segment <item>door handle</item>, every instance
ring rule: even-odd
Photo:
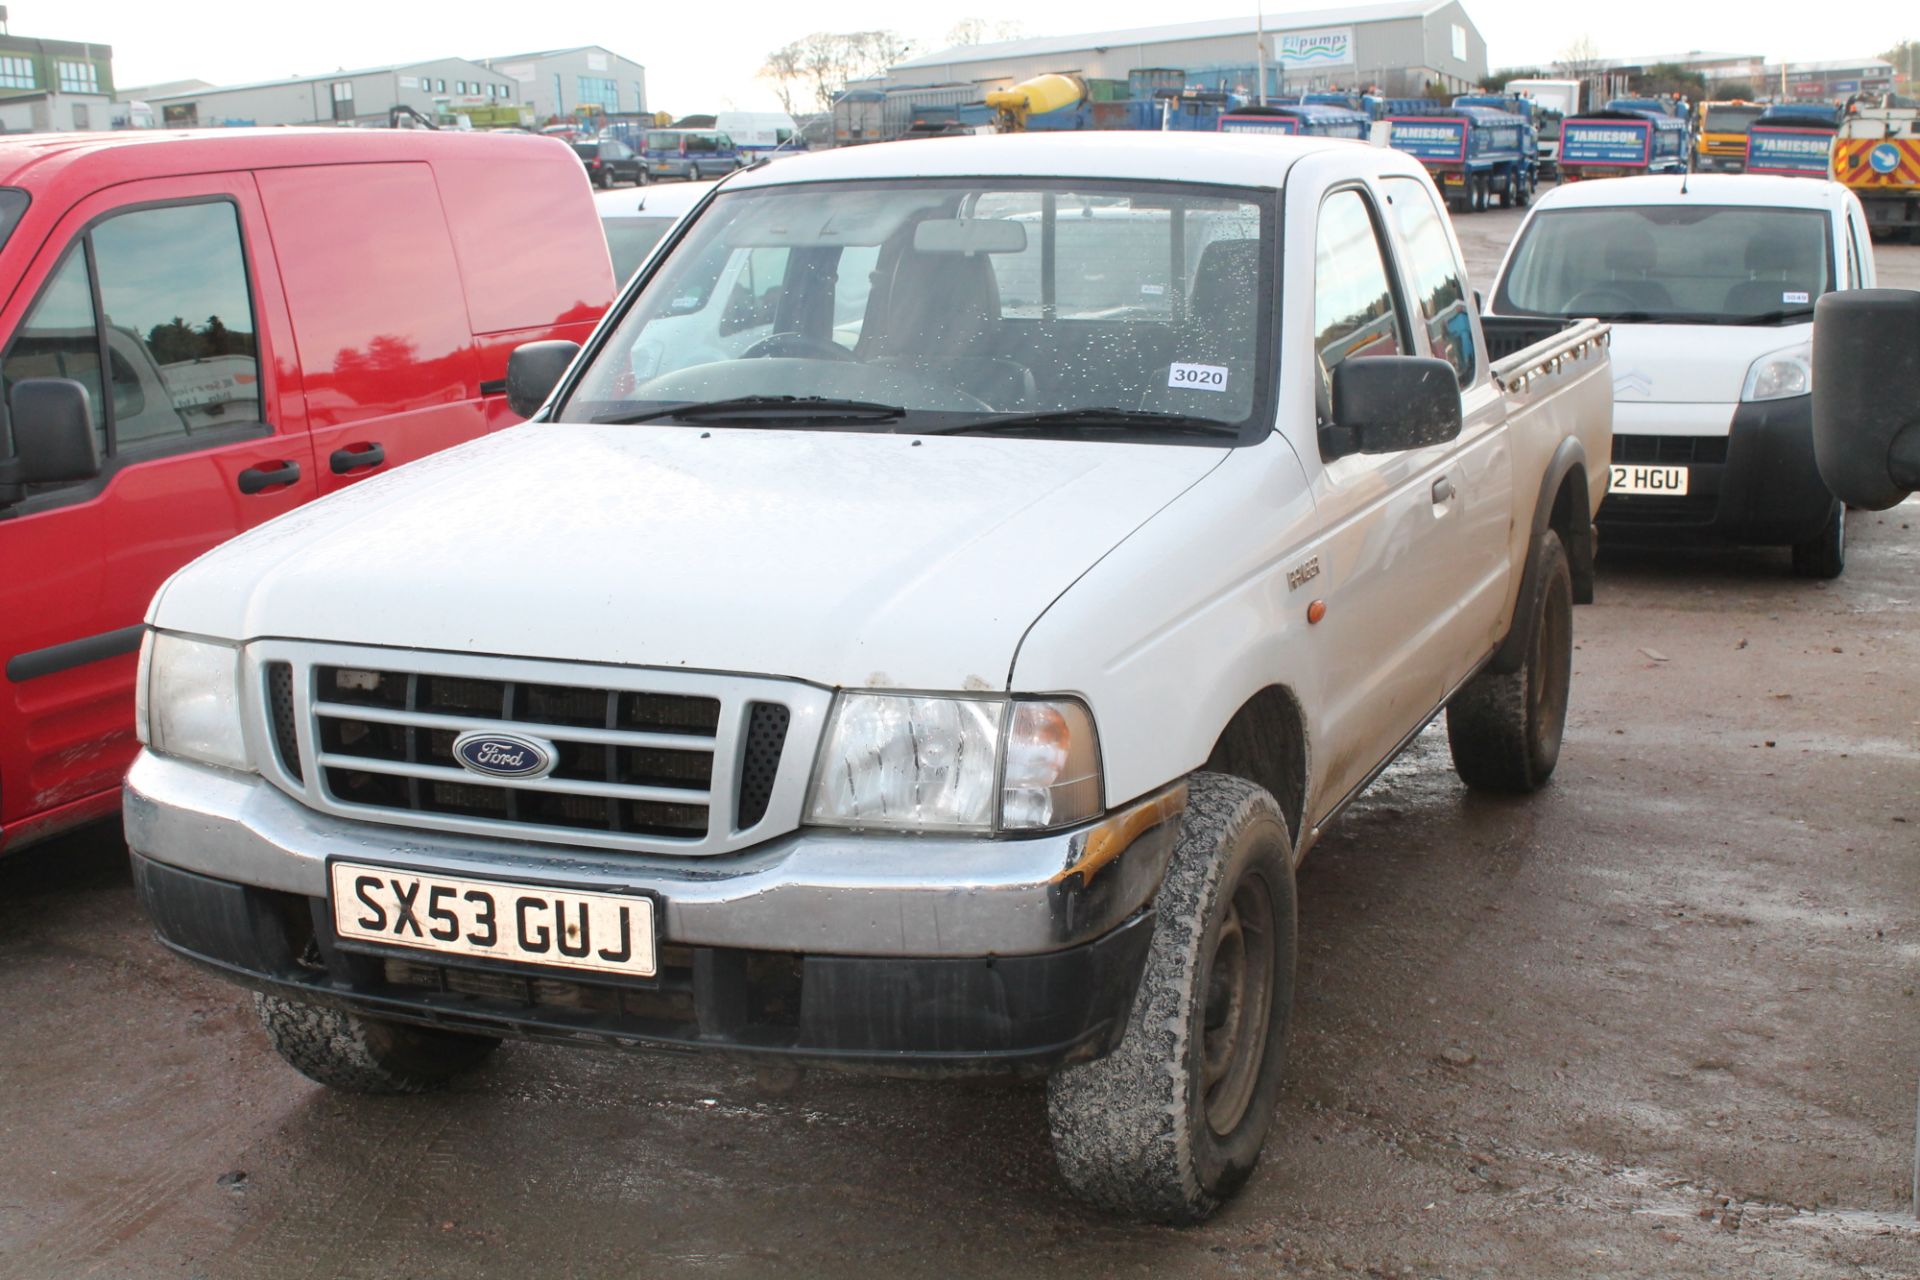
[[[240,472],[237,478],[237,486],[242,494],[256,494],[271,488],[286,486],[297,482],[302,474],[298,462],[288,460],[270,466],[250,467]]]
[[[1432,500],[1436,505],[1445,503],[1457,495],[1455,487],[1449,478],[1442,476],[1434,481],[1432,487]]]
[[[355,470],[373,467],[382,464],[385,459],[383,444],[376,442],[334,450],[330,456],[330,468],[335,475],[347,474]]]

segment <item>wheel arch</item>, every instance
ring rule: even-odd
[[[1202,769],[1236,776],[1264,787],[1280,805],[1296,850],[1301,839],[1310,768],[1307,722],[1301,702],[1291,688],[1275,683],[1261,688],[1240,705],[1219,734]]]
[[[1576,605],[1593,602],[1595,549],[1586,452],[1579,439],[1569,436],[1558,445],[1543,473],[1531,520],[1527,554],[1508,632],[1489,666],[1493,671],[1506,672],[1518,670],[1531,644],[1534,602],[1538,592],[1537,567],[1541,540],[1550,532],[1559,534],[1566,549],[1573,580],[1573,597]]]

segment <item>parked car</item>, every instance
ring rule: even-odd
[[[716,130],[680,129],[654,129],[646,131],[643,156],[651,178],[676,177],[697,181],[720,176],[744,165],[748,159],[729,134]]]
[[[731,178],[651,260],[589,344],[529,343],[512,357],[511,394],[540,419],[233,542],[172,579],[149,612],[144,741],[125,796],[137,888],[166,945],[251,988],[278,1052],[325,1085],[367,1091],[423,1089],[481,1061],[502,1035],[668,1045],[881,1071],[1047,1073],[1053,1145],[1068,1183],[1108,1209],[1175,1221],[1205,1217],[1250,1175],[1272,1122],[1295,983],[1295,865],[1340,811],[1443,710],[1457,771],[1475,789],[1528,793],[1554,771],[1568,704],[1573,605],[1591,591],[1591,510],[1603,491],[1611,401],[1603,324],[1478,318],[1439,192],[1415,158],[1332,139],[1097,133],[903,143],[802,156]]]
[[[1791,547],[1795,573],[1832,578],[1844,570],[1846,510],[1821,481],[1812,450],[1811,339],[1815,304],[1824,293],[1872,287],[1874,266],[1866,221],[1858,199],[1839,183],[1781,177],[1697,174],[1593,181],[1559,188],[1539,202],[1510,247],[1493,293],[1492,311],[1505,316],[1597,317],[1613,323],[1615,424],[1610,493],[1598,516],[1610,539],[1670,541],[1686,539]]]
[[[593,185],[605,189],[620,183],[644,184],[648,179],[648,171],[639,154],[618,139],[575,140],[570,145],[583,164]]]
[[[364,478],[519,420],[503,398],[507,351],[528,338],[584,337],[612,294],[608,259],[574,160],[552,140],[418,131],[234,130],[189,134],[81,134],[0,141],[0,371],[12,426],[11,476],[0,497],[0,849],[12,850],[117,809],[120,780],[134,753],[134,662],[145,604],[170,573],[220,541]],[[536,246],[523,233],[530,221],[543,229]]]
[[[638,192],[601,192],[594,196],[618,284],[627,281],[669,230],[705,197],[717,180],[648,187]]]

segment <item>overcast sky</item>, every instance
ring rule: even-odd
[[[196,0],[181,6],[146,0],[9,0],[10,31],[20,35],[112,44],[117,83],[129,86],[186,78],[235,83],[448,56],[480,57],[597,43],[647,66],[650,107],[676,113],[773,107],[772,97],[754,76],[767,51],[814,30],[896,29],[926,50],[942,47],[952,23],[962,15],[1017,22],[1023,35],[1038,36],[1153,25],[1170,19],[1199,20],[1252,11],[1212,0],[1173,6],[1162,0],[1052,0],[1020,9],[999,0],[957,0],[951,8],[910,0],[835,0],[830,4],[736,0],[727,2],[492,0]],[[1590,35],[1604,57],[1710,49],[1804,60],[1874,56],[1902,38],[1920,38],[1920,10],[1894,0],[1855,0],[1828,11],[1840,17],[1823,21],[1820,5],[1726,0],[1611,0],[1604,4],[1519,0],[1463,0],[1467,11],[1487,41],[1493,68],[1547,61],[1579,36]],[[1329,6],[1267,4],[1268,25],[1283,26],[1285,15]]]

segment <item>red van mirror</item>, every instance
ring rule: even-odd
[[[0,503],[19,502],[22,486],[69,483],[97,476],[101,463],[87,392],[80,382],[63,378],[33,378],[16,383],[11,393],[10,416],[13,456],[0,464]]]

